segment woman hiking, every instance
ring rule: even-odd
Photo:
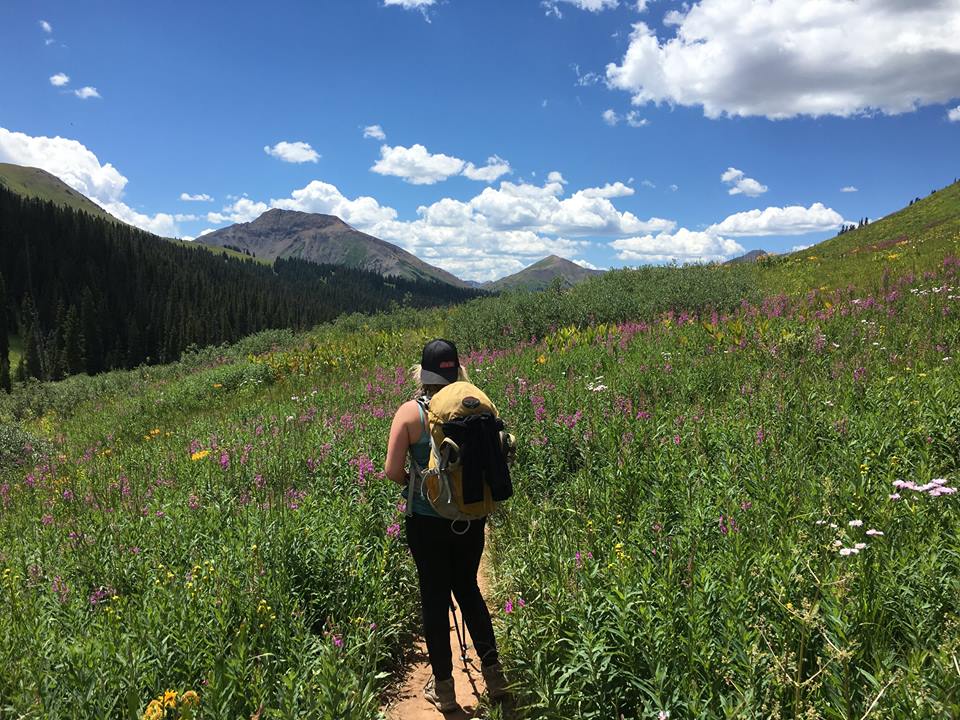
[[[449,612],[451,591],[459,605],[479,657],[488,695],[493,700],[507,695],[506,683],[499,660],[489,612],[477,583],[477,575],[484,546],[485,518],[471,521],[464,532],[458,523],[455,532],[451,521],[441,517],[418,492],[406,500],[410,507],[405,521],[407,541],[417,568],[426,644],[433,674],[424,689],[424,697],[444,713],[459,709],[452,674],[453,666],[449,630]],[[394,416],[389,436],[385,473],[393,481],[403,486],[406,498],[409,479],[406,464],[407,455],[412,456],[411,471],[427,468],[431,449],[427,415],[421,403],[450,383],[468,379],[465,369],[461,366],[455,344],[438,338],[423,347],[421,364],[411,369],[417,388],[415,398],[401,405]]]

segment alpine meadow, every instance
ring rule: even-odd
[[[0,62],[10,68],[0,129],[0,720],[945,720],[960,717],[960,143],[960,1],[780,0],[353,0],[337,3],[239,1],[229,14],[191,5],[78,7],[56,0],[0,9]]]

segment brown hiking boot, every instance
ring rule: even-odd
[[[481,669],[485,682],[487,693],[490,699],[495,700],[505,698],[508,694],[508,690],[507,681],[503,672],[501,664],[498,662],[489,666],[482,666]]]
[[[424,689],[424,697],[440,711],[444,713],[454,711],[459,708],[454,687],[454,682],[452,677],[446,680],[438,681],[432,674],[430,679],[427,683]]]

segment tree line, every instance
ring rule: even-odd
[[[41,200],[25,198],[0,186],[0,387],[9,391],[11,378],[53,380],[80,373],[93,374],[108,370],[176,360],[186,348],[231,342],[267,328],[302,329],[331,320],[346,312],[373,312],[399,306],[422,307],[461,302],[479,295],[477,291],[437,282],[385,278],[373,272],[294,259],[279,260],[272,266],[171,242],[135,228]],[[17,368],[9,368],[9,335],[20,335],[24,352]]]

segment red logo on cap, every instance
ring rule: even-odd
[[[457,364],[453,361],[443,361],[439,364],[440,369],[456,367],[454,366]]]

